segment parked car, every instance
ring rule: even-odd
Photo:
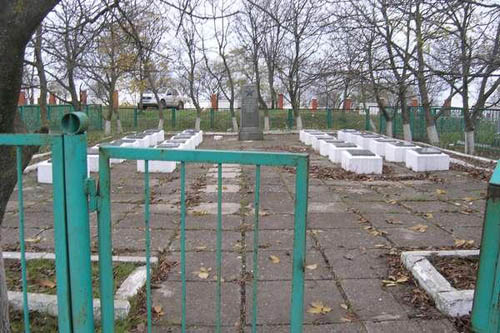
[[[177,89],[172,88],[163,93],[159,93],[159,98],[163,108],[175,108],[179,110],[184,108],[185,103],[187,102],[187,98],[181,94],[179,92]],[[157,100],[152,92],[145,92],[142,97],[141,103],[139,103],[139,107],[141,107],[145,110],[146,108],[151,107],[158,108]]]

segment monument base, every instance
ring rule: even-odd
[[[239,141],[244,141],[253,140],[257,141],[258,140],[263,140],[263,134],[262,130],[258,127],[245,127],[240,129],[238,137]]]

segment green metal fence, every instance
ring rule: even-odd
[[[500,165],[497,166],[490,180],[488,190],[488,195],[485,212],[479,265],[471,319],[471,325],[474,332],[481,333],[500,333]]]
[[[465,139],[464,135],[465,125],[462,108],[449,108],[436,119],[436,127],[440,141],[439,146],[450,149],[457,150],[463,150]],[[489,109],[482,112],[482,116],[477,123],[475,131],[475,139],[476,149],[479,154],[486,154],[495,158],[500,157],[500,142],[497,133],[499,128],[500,114],[500,109]],[[410,126],[413,140],[427,142],[427,137],[425,115],[422,107],[410,107]],[[398,138],[403,138],[403,123],[400,109],[388,108],[390,114],[393,122],[393,135]],[[379,133],[385,133],[386,129],[386,122],[384,116],[378,115]],[[441,107],[432,107],[432,114],[435,116],[441,111]]]
[[[308,180],[308,156],[303,154],[247,152],[225,151],[149,149],[125,148],[101,145],[99,153],[99,197],[100,203],[98,213],[99,229],[100,286],[102,323],[103,332],[112,332],[114,325],[114,301],[112,296],[113,286],[111,229],[110,170],[109,164],[110,158],[137,160],[145,160],[144,186],[145,190],[145,211],[144,216],[147,271],[150,271],[150,242],[149,210],[150,200],[148,163],[153,160],[172,161],[180,162],[180,192],[181,214],[180,233],[182,297],[179,305],[182,311],[181,329],[183,333],[187,330],[186,313],[186,213],[185,194],[186,168],[188,164],[199,163],[215,163],[218,167],[218,193],[216,257],[217,266],[216,275],[217,290],[216,288],[214,316],[216,320],[216,331],[221,332],[221,296],[222,230],[222,164],[230,164],[255,165],[254,229],[252,302],[252,332],[256,332],[258,319],[257,308],[257,297],[259,234],[260,178],[261,166],[287,166],[296,168],[294,240],[290,324],[290,332],[301,332],[303,320],[304,271],[306,245],[306,232]],[[152,328],[151,299],[151,278],[148,272],[146,287],[148,332]]]
[[[71,286],[85,286],[90,285],[90,245],[87,249],[78,242],[78,238],[85,235],[85,230],[89,236],[88,222],[77,218],[85,216],[85,201],[70,201],[83,190],[84,175],[77,173],[83,169],[75,170],[71,168],[74,163],[86,166],[86,158],[83,154],[84,160],[74,159],[76,152],[74,148],[76,143],[81,146],[86,144],[86,135],[77,136],[30,134],[21,135],[1,134],[0,139],[0,146],[11,146],[13,151],[15,147],[19,220],[19,238],[21,257],[21,265],[24,332],[30,332],[29,300],[27,289],[28,283],[25,249],[25,219],[23,193],[23,159],[23,150],[25,146],[51,146],[53,189],[54,225],[55,258],[57,287],[57,299],[58,323],[60,332],[69,332],[78,331],[82,327],[76,318],[92,311],[92,305],[84,304],[78,292],[82,288],[71,288]],[[70,271],[70,262],[79,264],[71,266],[73,271]],[[78,152],[86,155],[86,149]],[[71,211],[67,208],[72,204]]]
[[[257,312],[258,286],[259,219],[261,172],[261,166],[288,166],[296,169],[294,235],[290,321],[290,332],[302,332],[304,308],[304,274],[306,251],[306,232],[308,197],[308,179],[309,157],[303,154],[225,151],[128,148],[101,146],[99,150],[99,188],[93,179],[87,177],[87,137],[85,132],[89,121],[83,112],[67,113],[61,121],[65,135],[41,135],[37,134],[15,135],[0,135],[0,145],[16,146],[17,162],[18,191],[24,319],[25,331],[29,332],[30,328],[24,236],[24,215],[22,181],[22,148],[27,145],[52,145],[52,166],[54,201],[54,221],[59,332],[94,332],[94,325],[89,215],[91,211],[98,211],[98,238],[101,327],[102,332],[114,332],[114,290],[113,286],[111,205],[110,194],[111,183],[110,158],[145,160],[144,188],[145,208],[144,218],[146,263],[147,327],[148,332],[152,331],[151,276],[150,194],[149,179],[149,161],[156,160],[180,162],[181,264],[182,296],[179,302],[182,312],[181,328],[184,333],[187,329],[186,314],[186,169],[188,165],[199,163],[215,163],[218,167],[218,202],[216,251],[217,273],[214,317],[216,321],[216,331],[221,332],[222,256],[222,165],[228,164],[255,165],[254,231],[252,301],[252,332],[256,332],[259,317]]]
[[[39,130],[42,126],[42,119],[41,110],[39,105],[26,105],[17,107],[21,119],[25,124],[27,131],[32,132]],[[73,106],[69,104],[59,104],[57,105],[47,105],[47,119],[49,128],[51,131],[62,132],[61,123],[62,117],[66,114],[75,111]],[[85,113],[89,119],[89,130],[102,130],[103,128],[102,105],[93,104],[91,105],[83,105],[81,112]]]

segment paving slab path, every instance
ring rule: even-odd
[[[264,141],[241,142],[233,135],[217,141],[207,135],[200,149],[296,151],[310,153],[310,175],[305,294],[304,332],[455,332],[454,323],[432,308],[425,316],[408,301],[403,286],[385,287],[382,281],[388,278],[390,267],[386,257],[391,253],[410,248],[453,248],[457,239],[473,240],[479,247],[487,183],[459,171],[437,172],[421,176],[405,168],[403,164],[386,163],[385,177],[357,179],[353,176],[332,178],[326,175],[341,171],[340,167],[301,144],[297,135],[267,135]],[[258,319],[260,332],[288,332],[294,221],[293,220],[295,174],[283,168],[261,167],[261,215],[260,219]],[[223,165],[222,300],[223,332],[249,332],[251,323],[251,287],[253,236],[254,167],[235,165]],[[187,165],[186,180],[188,214],[186,220],[187,320],[190,332],[212,332],[215,326],[217,174],[217,165]],[[180,268],[179,211],[180,203],[179,170],[169,175],[151,174],[151,231],[153,252],[173,264],[170,273],[162,280],[157,282],[153,291],[153,304],[162,306],[163,314],[155,318],[155,332],[180,332]],[[112,204],[113,246],[115,254],[144,255],[144,200],[143,175],[136,172],[135,162],[129,161],[112,167]],[[25,176],[26,229],[27,246],[31,250],[53,250],[52,200],[51,186],[36,184],[34,172]],[[2,226],[2,246],[5,251],[18,248],[16,193],[14,193]],[[332,310],[320,315],[307,312],[311,303],[320,301]],[[97,237],[96,216],[91,214],[92,249],[96,251]],[[424,233],[411,227],[424,224]]]

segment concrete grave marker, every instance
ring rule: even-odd
[[[260,117],[258,109],[258,101],[257,90],[255,85],[245,85],[241,91],[241,106],[240,117],[241,121],[239,133],[239,141],[250,140],[263,140],[263,132],[260,126]]]
[[[342,168],[348,171],[354,172],[357,174],[381,174],[383,169],[383,162],[381,157],[375,154],[368,150],[360,149],[346,149],[341,152],[341,164]]]

